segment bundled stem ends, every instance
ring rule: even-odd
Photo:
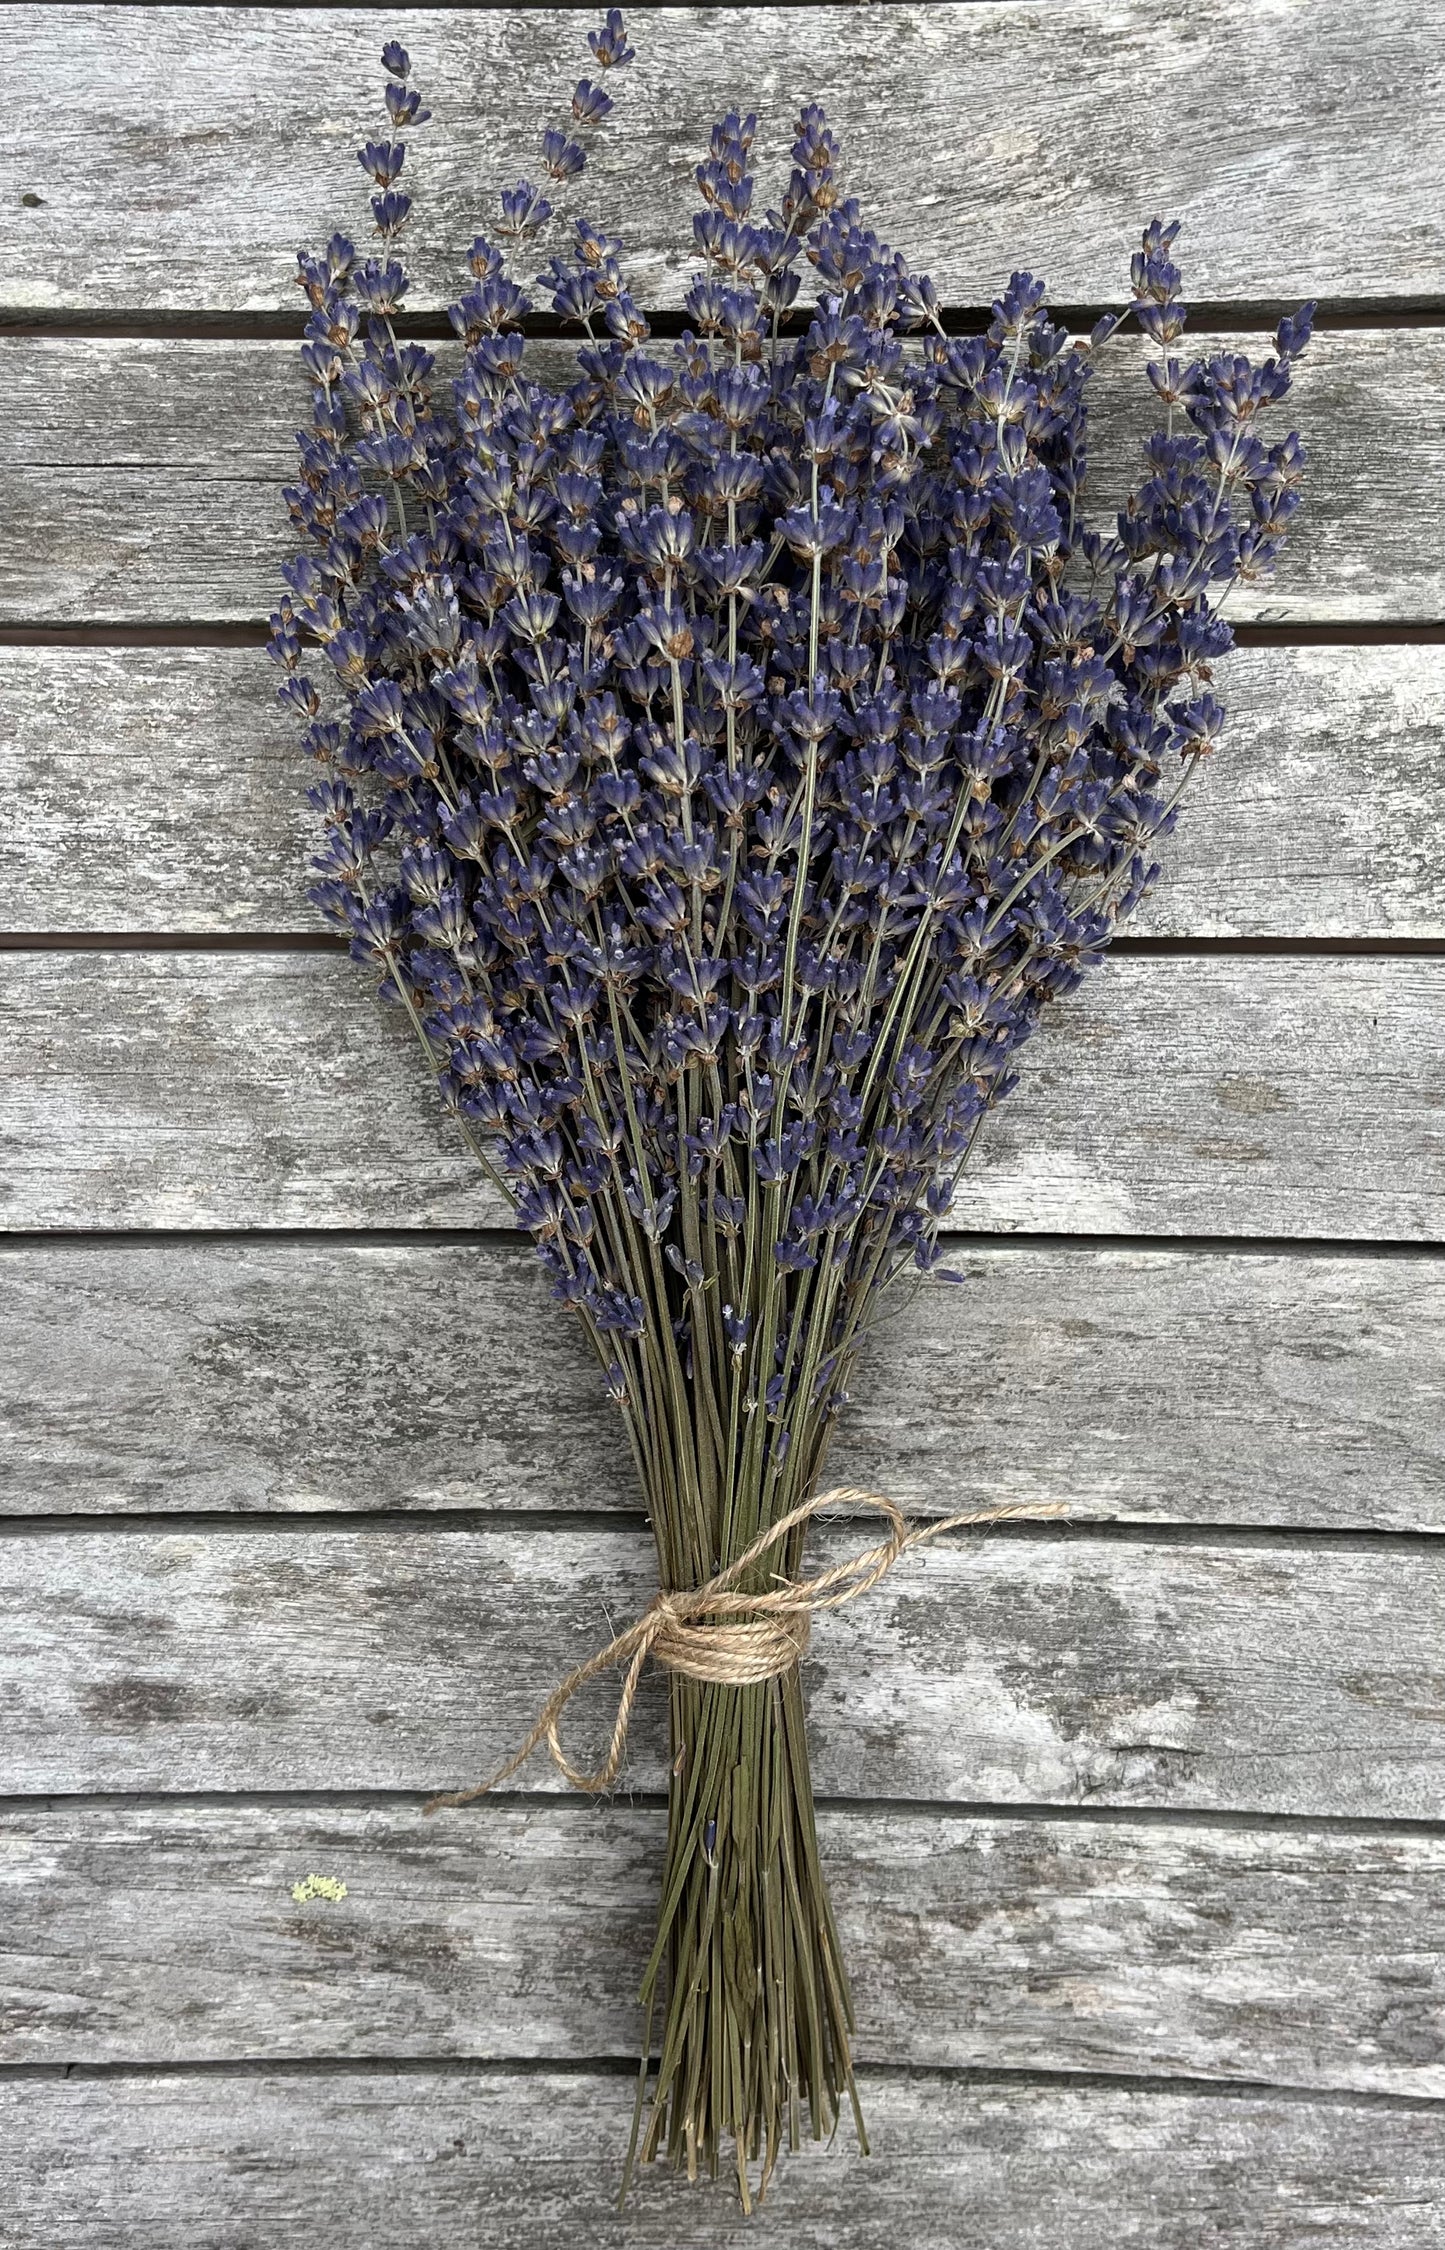
[[[640,2154],[648,2161],[665,2148],[695,2177],[700,2158],[715,2172],[719,2145],[733,2139],[740,2197],[750,2207],[749,2162],[761,2162],[761,2195],[784,2142],[797,2147],[804,2104],[816,2135],[832,2131],[846,2089],[864,2150],[867,2144],[850,2058],[851,2000],[818,1853],[798,1670],[813,1614],[843,1606],[871,1590],[906,1552],[956,1529],[1041,1511],[1008,1506],[970,1511],[909,1528],[895,1503],[881,1495],[842,1486],[798,1504],[702,1586],[681,1593],[662,1590],[637,1621],[565,1676],[518,1750],[483,1785],[433,1798],[426,1811],[473,1802],[515,1775],[543,1742],[570,1785],[595,1793],[610,1788],[619,1774],[641,1673],[650,1658],[670,1671],[672,1758],[668,1856],[658,1936],[644,1978],[644,2069],[627,2168],[630,2177],[646,2103],[653,2019],[660,1988],[668,1994],[659,2062]],[[805,1579],[783,1571],[754,1593],[738,1590],[758,1564],[790,1547],[810,1519],[831,1507],[878,1510],[890,1520],[889,1537]],[[560,1721],[574,1693],[612,1667],[626,1667],[611,1742],[602,1763],[589,1773],[574,1766],[561,1745]]]

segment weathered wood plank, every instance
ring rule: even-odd
[[[1396,1235],[1435,1239],[1443,1218],[1438,1188],[1445,1183],[1445,1052],[1440,1044],[1445,961],[1183,959],[1112,962],[1109,979],[1053,1022],[1027,1062],[1020,1092],[989,1123],[982,1163],[954,1201],[958,1224],[1023,1229],[1304,1234],[1369,1239]]]
[[[859,2159],[849,2132],[785,2158],[762,2210],[745,2220],[724,2184],[688,2185],[650,2167],[619,2216],[616,2197],[633,2096],[631,2077],[587,2072],[270,2070],[262,2072],[0,2080],[0,2189],[25,2250],[244,2250],[294,2250],[299,2240],[397,2250],[444,2242],[497,2250],[551,2250],[574,2241],[606,2250],[869,2250],[903,2240],[914,2250],[1037,2250],[1041,2242],[1093,2250],[1297,2250],[1325,2240],[1355,2250],[1437,2250],[1445,2195],[1445,2122],[1438,2111],[1245,2090],[1202,2097],[1180,2090],[863,2074],[862,2094],[874,2155]]]
[[[1064,1004],[1024,1060],[1024,1084],[989,1124],[955,1209],[961,1225],[1010,1230],[1323,1235],[1439,1239],[1445,1198],[1445,960],[1187,958],[1115,960],[1085,995]],[[0,1075],[0,1217],[8,1228],[468,1224],[502,1221],[507,1213],[440,1112],[404,1021],[374,1004],[361,973],[342,957],[293,954],[11,953],[4,962]]]
[[[307,404],[295,346],[267,343],[0,338],[0,362],[9,409],[0,441],[8,501],[0,530],[0,621],[97,618],[133,622],[264,617],[280,593],[279,564],[294,545],[279,492],[296,471],[291,435]],[[1433,618],[1445,613],[1445,563],[1438,534],[1438,495],[1445,472],[1445,432],[1419,401],[1445,388],[1445,329],[1323,333],[1302,362],[1291,410],[1311,453],[1306,508],[1273,585],[1231,597],[1230,616],[1301,620]],[[1092,392],[1091,491],[1101,514],[1116,506],[1137,471],[1141,437],[1158,423],[1157,405],[1143,375],[1144,348],[1121,341]],[[566,353],[551,345],[543,362],[565,380]]]
[[[0,911],[9,930],[276,932],[320,927],[302,892],[315,828],[302,800],[307,767],[274,700],[275,674],[260,650],[161,648],[11,648],[0,676],[0,787],[13,815],[0,839]],[[1232,709],[1227,741],[1168,848],[1167,875],[1132,926],[1143,935],[1445,936],[1445,761],[1442,756],[1445,650],[1429,646],[1243,649],[1218,668],[1218,688]]]
[[[900,1567],[866,1600],[830,1618],[806,1667],[818,1784],[823,1793],[984,1803],[1065,1802],[1436,1818],[1445,1807],[1445,1736],[1440,1649],[1445,1623],[1445,1554],[1416,1543],[1334,1549],[1279,1542],[1076,1539],[1042,1530],[937,1546]],[[439,1527],[419,1518],[407,1527],[13,1533],[0,1542],[0,1795],[95,1789],[241,1790],[451,1787],[487,1774],[520,1737],[557,1677],[649,1599],[656,1576],[645,1535],[630,1528]],[[631,1785],[658,1787],[664,1770],[662,1687],[651,1680],[632,1735]],[[596,1689],[575,1723],[578,1742],[597,1739],[607,1702]],[[825,1557],[858,1543],[859,1526],[838,1527],[818,1544]],[[556,1779],[540,1760],[526,1780],[544,1790]]]
[[[1445,282],[1445,231],[1417,185],[1445,170],[1439,51],[1426,16],[1402,0],[1377,0],[1366,18],[1342,0],[1241,13],[1226,0],[1060,0],[1061,4],[639,11],[633,26],[638,54],[583,186],[582,206],[626,234],[639,301],[676,304],[691,250],[692,173],[714,119],[734,104],[759,108],[763,192],[774,197],[799,103],[822,100],[841,138],[849,183],[878,227],[934,273],[946,302],[988,302],[1015,263],[1045,274],[1066,300],[1113,299],[1127,277],[1128,248],[1157,206],[1184,218],[1188,284],[1199,298],[1422,292]],[[296,245],[370,223],[352,146],[380,115],[377,15],[363,11],[167,9],[148,15],[74,6],[16,13],[8,45],[13,132],[0,249],[9,302],[29,306],[248,307],[286,304]],[[417,216],[408,239],[424,302],[445,301],[463,251],[501,186],[534,167],[537,139],[588,58],[576,12],[493,10],[407,13],[406,37],[435,119],[416,141]]]
[[[175,648],[8,648],[0,677],[0,784],[13,814],[0,841],[0,912],[9,930],[269,932],[317,930],[323,925],[303,896],[316,825],[303,800],[308,762],[275,702],[275,670],[261,649]]]
[[[662,1812],[564,1803],[487,1808],[425,1823],[417,1806],[299,1809],[259,1805],[17,1809],[0,1815],[0,1878],[6,1900],[0,2063],[240,2061],[253,2056],[556,2059],[635,2053],[643,2033],[635,1996],[653,1934],[665,1825]],[[819,1824],[844,1946],[858,1985],[858,2057],[865,2063],[1174,2074],[1444,2097],[1445,1839],[1419,1835],[1353,1834],[824,1810]],[[345,1887],[343,1898],[293,1895],[312,1873]]]
[[[541,1274],[521,1247],[146,1244],[0,1252],[0,1359],[10,1372],[0,1407],[0,1511],[13,1515],[111,1511],[623,1508],[639,1504],[631,1463],[582,1338],[547,1299]],[[1384,1529],[1445,1528],[1445,1263],[1436,1259],[967,1246],[950,1258],[967,1286],[907,1290],[865,1357],[830,1465],[836,1478],[888,1491],[909,1507],[1066,1504],[1072,1518]]]

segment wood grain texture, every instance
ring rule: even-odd
[[[185,931],[256,933],[319,930],[322,920],[303,898],[316,824],[303,800],[309,765],[275,700],[276,673],[261,649],[175,648],[9,648],[0,671],[0,784],[15,815],[0,838],[0,916],[12,930]]]
[[[0,2193],[24,2250],[296,2250],[297,2242],[404,2250],[435,2242],[478,2250],[553,2250],[572,2242],[612,2250],[878,2250],[1043,2250],[1306,2250],[1323,2241],[1353,2250],[1437,2250],[1445,2177],[1445,2121],[1439,2112],[1245,2089],[1204,2098],[1167,2089],[863,2074],[862,2094],[875,2154],[859,2159],[849,2133],[788,2158],[759,2214],[744,2221],[724,2184],[688,2188],[667,2172],[648,2170],[621,2216],[614,2205],[633,2092],[630,2076],[571,2072],[340,2070],[323,2074],[275,2067],[243,2074],[0,2079]]]
[[[271,932],[320,928],[302,893],[315,824],[303,801],[308,765],[274,699],[275,672],[259,649],[10,648],[0,671],[0,787],[13,814],[0,837],[0,913],[8,930]],[[1230,731],[1167,850],[1166,876],[1130,928],[1142,934],[1189,936],[1445,937],[1445,648],[1354,647],[1239,650],[1217,669],[1216,688],[1230,704]]]
[[[849,183],[881,230],[936,276],[944,302],[988,303],[1014,263],[1047,275],[1064,300],[1112,300],[1126,281],[1129,250],[1155,210],[1183,217],[1188,288],[1199,299],[1437,292],[1445,281],[1445,228],[1419,185],[1445,170],[1440,45],[1409,0],[1376,0],[1366,16],[1343,0],[1240,9],[1223,0],[1050,0],[1050,4],[637,11],[630,21],[638,53],[586,178],[583,207],[626,235],[639,302],[678,304],[691,246],[692,176],[713,120],[734,104],[758,108],[763,192],[774,198],[799,103],[822,100],[841,139]],[[121,11],[93,6],[17,11],[8,44],[12,118],[0,251],[9,302],[26,306],[267,307],[289,303],[296,245],[370,223],[352,147],[380,115],[376,13],[315,9]],[[407,239],[422,302],[446,301],[462,250],[493,209],[496,190],[535,166],[537,141],[588,58],[575,11],[407,11],[406,38],[435,119],[416,141],[417,218]]]
[[[1445,1219],[1445,959],[1120,958],[1059,1009],[1023,1059],[1022,1086],[989,1123],[954,1210],[960,1225],[1009,1231],[1205,1233],[1439,1239]],[[13,1228],[471,1225],[504,1221],[507,1211],[441,1113],[405,1022],[372,1001],[362,973],[340,955],[41,952],[7,954],[0,979],[0,1224]]]
[[[666,1823],[661,1810],[566,1804],[494,1805],[424,1821],[418,1804],[298,1809],[259,1804],[24,1808],[0,1813],[0,1882],[5,1894],[0,2062],[81,2064],[243,2060],[252,2057],[537,2059],[634,2055],[643,2035],[635,1996],[653,1933]],[[858,1985],[858,2057],[865,2063],[1178,2075],[1445,2097],[1445,1837],[936,1815],[824,1809],[819,1826],[844,1948]],[[311,1873],[345,1889],[340,1899],[303,1895]]]
[[[583,1339],[550,1302],[529,1251],[492,1246],[148,1245],[0,1252],[0,1359],[10,1372],[0,1404],[0,1513],[625,1508],[639,1504],[630,1460]],[[966,1286],[907,1288],[864,1358],[829,1473],[938,1511],[997,1503],[1066,1504],[1072,1518],[1372,1529],[1445,1528],[1445,1260],[1042,1248],[967,1244],[949,1256]]]
[[[255,342],[40,339],[0,338],[7,411],[0,447],[8,503],[0,527],[0,622],[100,619],[130,622],[265,617],[280,595],[279,565],[295,544],[279,492],[296,471],[292,432],[309,407],[295,345]],[[1445,388],[1445,328],[1321,334],[1305,356],[1281,431],[1297,422],[1310,453],[1306,505],[1272,585],[1232,595],[1230,617],[1302,620],[1437,618],[1445,613],[1445,569],[1436,499],[1445,473],[1445,428],[1420,403]],[[1142,437],[1159,424],[1159,407],[1144,377],[1145,346],[1119,341],[1091,392],[1090,493],[1101,518],[1117,506],[1138,473]],[[556,345],[542,347],[538,366],[554,381],[567,380],[568,353]],[[1229,349],[1249,349],[1249,339],[1229,338]]]
[[[807,1669],[817,1785],[823,1794],[996,1804],[1060,1802],[1437,1818],[1445,1811],[1445,1552],[1422,1542],[1318,1548],[1295,1542],[1080,1537],[1044,1530],[939,1543],[819,1630]],[[0,1795],[103,1790],[450,1788],[484,1777],[520,1739],[555,1680],[645,1605],[657,1583],[649,1541],[633,1527],[440,1526],[418,1517],[405,1527],[13,1532],[0,1542]],[[664,1691],[649,1680],[631,1736],[630,1786],[662,1783]],[[571,1731],[579,1744],[600,1739],[609,1705],[600,1686],[584,1697]],[[831,1529],[816,1551],[835,1558],[873,1535],[858,1524]],[[557,1778],[538,1760],[526,1784],[545,1792]]]

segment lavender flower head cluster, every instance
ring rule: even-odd
[[[761,1521],[811,1475],[871,1305],[903,1264],[930,1267],[961,1166],[1049,1001],[1075,987],[1157,875],[1156,850],[1223,722],[1210,667],[1232,645],[1219,597],[1268,571],[1300,499],[1301,445],[1259,434],[1308,338],[1311,307],[1279,327],[1273,357],[1185,360],[1175,226],[1152,222],[1132,263],[1132,319],[1158,349],[1148,373],[1162,407],[1135,490],[1107,525],[1086,525],[1087,389],[1118,315],[1078,343],[1049,319],[1042,283],[1014,273],[980,336],[948,334],[930,281],[870,230],[821,109],[803,110],[779,207],[756,207],[752,116],[727,115],[698,168],[697,257],[680,341],[659,344],[628,288],[622,241],[581,217],[534,284],[583,340],[561,388],[537,381],[523,331],[538,243],[631,54],[617,11],[591,40],[597,68],[543,144],[547,191],[524,180],[502,194],[494,233],[471,244],[471,284],[450,309],[460,364],[398,337],[407,132],[427,119],[401,47],[386,47],[388,137],[363,147],[380,252],[362,257],[343,236],[300,260],[314,407],[289,508],[307,548],[290,566],[270,645],[322,776],[310,796],[326,827],[313,898],[413,1019],[450,1108],[511,1195],[562,1302],[580,1316],[630,1422],[645,1474],[690,1490],[697,1535],[672,1566],[715,1567],[739,1512]]]

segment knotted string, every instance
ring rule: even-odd
[[[518,1750],[483,1784],[430,1799],[426,1812],[476,1801],[514,1775],[545,1740],[554,1764],[573,1788],[597,1794],[610,1788],[621,1768],[640,1679],[649,1659],[696,1680],[742,1686],[784,1675],[800,1662],[808,1644],[812,1616],[850,1604],[877,1585],[904,1553],[957,1529],[1024,1516],[1058,1515],[1061,1508],[1006,1505],[961,1513],[910,1527],[897,1503],[883,1495],[840,1486],[802,1502],[767,1528],[732,1562],[697,1589],[661,1590],[637,1620],[558,1682]],[[798,1527],[825,1509],[842,1504],[883,1514],[890,1526],[884,1539],[806,1579],[779,1581],[772,1590],[737,1591],[739,1578]],[[610,1744],[602,1763],[589,1773],[573,1765],[560,1742],[560,1719],[571,1698],[594,1677],[616,1665],[625,1667]]]

